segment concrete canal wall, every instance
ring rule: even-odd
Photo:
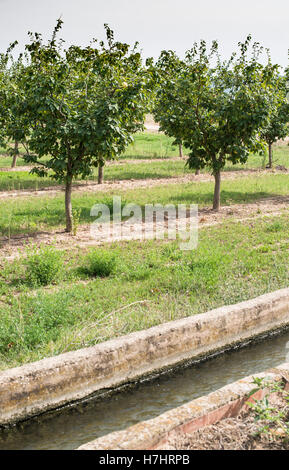
[[[85,398],[94,394],[112,390],[124,384],[130,383],[188,361],[198,360],[231,348],[265,334],[289,326],[289,289],[287,288],[234,305],[222,307],[206,313],[163,324],[149,329],[127,335],[92,347],[71,352],[5,371],[0,373],[0,425],[7,425]]]

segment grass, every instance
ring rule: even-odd
[[[105,250],[99,248],[99,257],[113,257],[116,261],[115,268],[97,276],[85,270],[90,251],[78,250],[63,253],[65,275],[53,284],[31,290],[27,277],[25,256],[12,262],[2,262],[0,280],[0,367],[3,369],[93,344],[121,335],[179,318],[203,312],[227,304],[235,303],[271,291],[288,286],[289,276],[289,244],[288,240],[289,212],[282,216],[237,223],[230,222],[200,231],[198,249],[192,252],[179,251],[177,242],[160,241],[132,242],[112,244]]]
[[[160,162],[154,162],[154,161],[135,164],[128,164],[107,166],[104,171],[104,176],[106,181],[137,180],[141,179],[168,178],[180,176],[184,176],[186,174],[192,174],[192,171],[188,169],[184,161],[172,161],[167,160]]]
[[[7,149],[4,148],[0,146],[0,167],[5,167],[3,168],[10,167],[11,167],[12,160],[12,156],[8,153]],[[23,160],[23,156],[26,152],[24,148],[20,143],[18,149],[19,153],[19,157],[16,164],[18,166],[20,166],[24,164]],[[11,149],[13,148],[13,145],[10,145]]]
[[[161,133],[151,133],[145,132],[143,133],[139,133],[134,136],[134,142],[130,144],[124,153],[120,156],[120,160],[125,159],[137,159],[150,160],[163,158],[165,160],[170,158],[179,156],[179,147],[173,144],[174,139]],[[288,166],[289,156],[289,149],[288,144],[282,143],[273,145],[273,164],[278,165]],[[264,156],[256,155],[251,155],[248,161],[245,165],[240,164],[236,165],[227,164],[227,169],[258,168],[265,168],[268,158],[266,154]],[[0,147],[0,168],[5,167],[6,168],[11,166],[12,157],[4,149]],[[26,153],[23,147],[20,143],[19,148],[20,156],[17,161],[17,166],[26,165],[21,157]],[[184,148],[184,155],[188,155],[188,150]]]
[[[137,158],[143,159],[164,158],[175,157],[179,156],[179,150],[177,145],[173,145],[174,139],[163,134],[159,133],[141,133],[136,135],[135,135],[133,143],[129,145],[124,153],[121,158]],[[186,149],[184,149],[184,153],[186,153]]]
[[[126,180],[135,180],[153,178],[151,179],[162,178],[168,178],[180,176],[191,173],[191,171],[186,167],[184,161],[175,161],[153,162],[148,163],[115,165],[105,167],[104,176],[105,174],[105,180],[110,182]],[[0,191],[19,190],[35,190],[61,184],[49,177],[40,178],[36,175],[32,175],[27,171],[19,171],[15,172],[11,171],[2,171],[0,174]],[[97,181],[97,170],[86,180],[89,181]],[[82,181],[84,183],[86,182],[80,179],[79,178],[78,182]]]
[[[135,164],[125,163],[118,165],[106,166],[104,172],[105,180],[111,182],[116,181],[145,179],[152,178],[168,178],[180,176],[192,173],[185,165],[185,161],[170,160],[170,158],[178,156],[178,148],[172,145],[173,140],[163,134],[156,134],[143,133],[135,135],[135,142],[129,146],[127,150],[120,158],[120,163],[125,159],[143,159],[142,163]],[[0,171],[0,191],[19,190],[37,190],[60,184],[50,177],[40,178],[36,175],[32,175],[27,171]],[[232,165],[228,163],[224,171],[247,169],[265,168],[267,160],[267,156],[251,155],[247,163],[245,164]],[[289,158],[289,147],[285,144],[281,144],[275,147],[274,154],[274,164],[279,165],[288,166]],[[0,167],[6,167],[10,166],[11,160],[11,156],[1,156],[1,148],[0,150]],[[93,173],[86,181],[97,181],[97,168]],[[23,158],[18,158],[17,165],[23,165]],[[157,158],[164,158],[160,163],[153,160]],[[24,149],[20,147],[20,151],[24,154]],[[208,168],[203,171],[209,171]],[[77,182],[81,182],[80,178]]]
[[[122,159],[142,159],[167,158],[174,157],[179,155],[178,147],[173,144],[174,139],[164,135],[165,134],[139,133],[134,136],[134,142],[130,144],[124,153],[119,157]],[[11,166],[12,158],[8,153],[6,149],[0,147],[0,167],[6,168]],[[17,160],[17,166],[26,165],[26,164],[21,157],[26,153],[24,147],[19,143],[19,157]]]
[[[16,171],[18,172],[10,171],[0,171],[0,191],[21,190],[38,190],[50,186],[59,185],[59,183],[49,177],[41,178],[36,175],[31,174],[27,171]]]
[[[1,208],[0,221],[0,235],[9,236],[21,233],[34,233],[40,230],[51,230],[62,228],[65,220],[63,195],[48,195],[6,199]],[[209,182],[192,183],[156,186],[149,188],[140,188],[132,190],[120,190],[116,193],[121,196],[123,204],[134,203],[143,206],[150,203],[173,204],[197,204],[201,207],[211,206],[213,194],[213,183]],[[222,184],[221,199],[223,205],[244,204],[275,196],[289,196],[289,174],[272,174],[257,177],[252,176],[233,180],[224,180]],[[112,197],[116,194],[115,190],[105,193],[73,193],[73,206],[80,213],[79,220],[80,224],[93,222],[89,211],[95,203],[103,203],[112,208]]]
[[[45,254],[40,258],[27,258],[22,249],[22,258],[14,261],[0,261],[0,368],[3,369],[93,344],[124,334],[228,304],[239,302],[289,285],[288,246],[289,215],[288,211],[281,216],[240,222],[229,221],[200,231],[198,249],[192,252],[179,251],[177,242],[160,241],[132,242],[112,244],[105,249],[59,251],[61,259],[61,275],[55,274],[58,261],[51,254],[51,261]],[[182,161],[169,161],[170,157],[178,156],[178,150],[166,136],[155,134],[139,134],[122,158],[141,158],[143,163],[105,167],[105,177],[108,181],[179,176],[187,172]],[[0,217],[0,235],[32,234],[42,230],[50,231],[64,227],[64,194],[46,195],[9,198],[2,201]],[[212,205],[213,182],[168,185],[117,191],[124,204],[132,202],[143,206],[148,203],[197,204],[201,207]],[[270,174],[222,181],[222,205],[245,204],[267,198],[289,195],[289,174]],[[1,172],[0,177],[0,190],[19,189],[38,189],[56,184],[51,178],[39,178],[26,172]],[[90,208],[97,203],[111,204],[116,191],[103,193],[73,193],[73,205],[81,224],[91,223]],[[274,150],[275,163],[288,166],[289,147],[281,145]],[[266,160],[259,156],[251,156],[247,164],[225,169],[255,168],[265,166]],[[5,160],[10,165],[11,157],[0,157],[0,168]],[[156,158],[164,158],[162,162],[152,161]]]

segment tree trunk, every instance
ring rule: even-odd
[[[18,141],[15,140],[14,149],[13,158],[11,168],[15,168],[16,166],[18,154]]]
[[[73,227],[72,202],[71,204],[72,183],[72,176],[68,175],[66,180],[65,193],[65,202],[66,222],[66,232],[71,232]]]
[[[272,168],[272,143],[269,143],[268,146],[269,159],[268,168]]]
[[[195,170],[195,175],[199,175],[200,174],[200,170],[198,169]]]
[[[219,211],[220,207],[220,192],[221,178],[221,174],[220,170],[219,170],[214,173],[215,183],[214,193],[213,206],[213,210],[215,211]]]
[[[102,184],[103,182],[103,165],[99,164],[98,167],[98,184]]]
[[[182,143],[179,143],[179,157],[182,158],[183,158],[183,152]]]

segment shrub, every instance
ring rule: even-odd
[[[26,278],[29,284],[33,286],[40,286],[47,285],[58,280],[61,276],[63,268],[63,258],[62,253],[51,246],[46,246],[42,245],[38,248],[32,248],[28,254],[26,262],[27,267],[26,270]]]
[[[78,229],[81,216],[81,209],[74,209],[72,210],[73,218],[73,226],[72,228],[73,236],[76,236]]]
[[[95,277],[106,277],[115,272],[116,264],[116,256],[105,250],[95,249],[88,254],[85,260],[85,265],[83,271],[90,276]]]

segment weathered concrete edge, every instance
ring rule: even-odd
[[[141,422],[124,430],[111,433],[81,446],[76,450],[137,450],[162,449],[169,438],[184,432],[192,432],[206,425],[215,423],[226,417],[236,416],[248,400],[248,396],[255,387],[253,383],[253,377],[270,377],[276,379],[285,379],[288,384],[289,380],[289,363],[286,363],[262,373],[252,375],[233,383],[223,387],[207,395],[193,400],[186,404],[168,411],[153,419]],[[250,399],[255,398],[261,398],[264,392],[260,391],[251,396]]]
[[[60,407],[72,402],[80,400],[97,392],[117,387],[125,383],[135,381],[145,376],[189,360],[200,358],[244,342],[257,336],[289,325],[289,287],[235,305],[222,307],[206,313],[163,324],[149,329],[134,333],[91,347],[49,358],[0,373],[0,425],[10,424],[37,414]]]

